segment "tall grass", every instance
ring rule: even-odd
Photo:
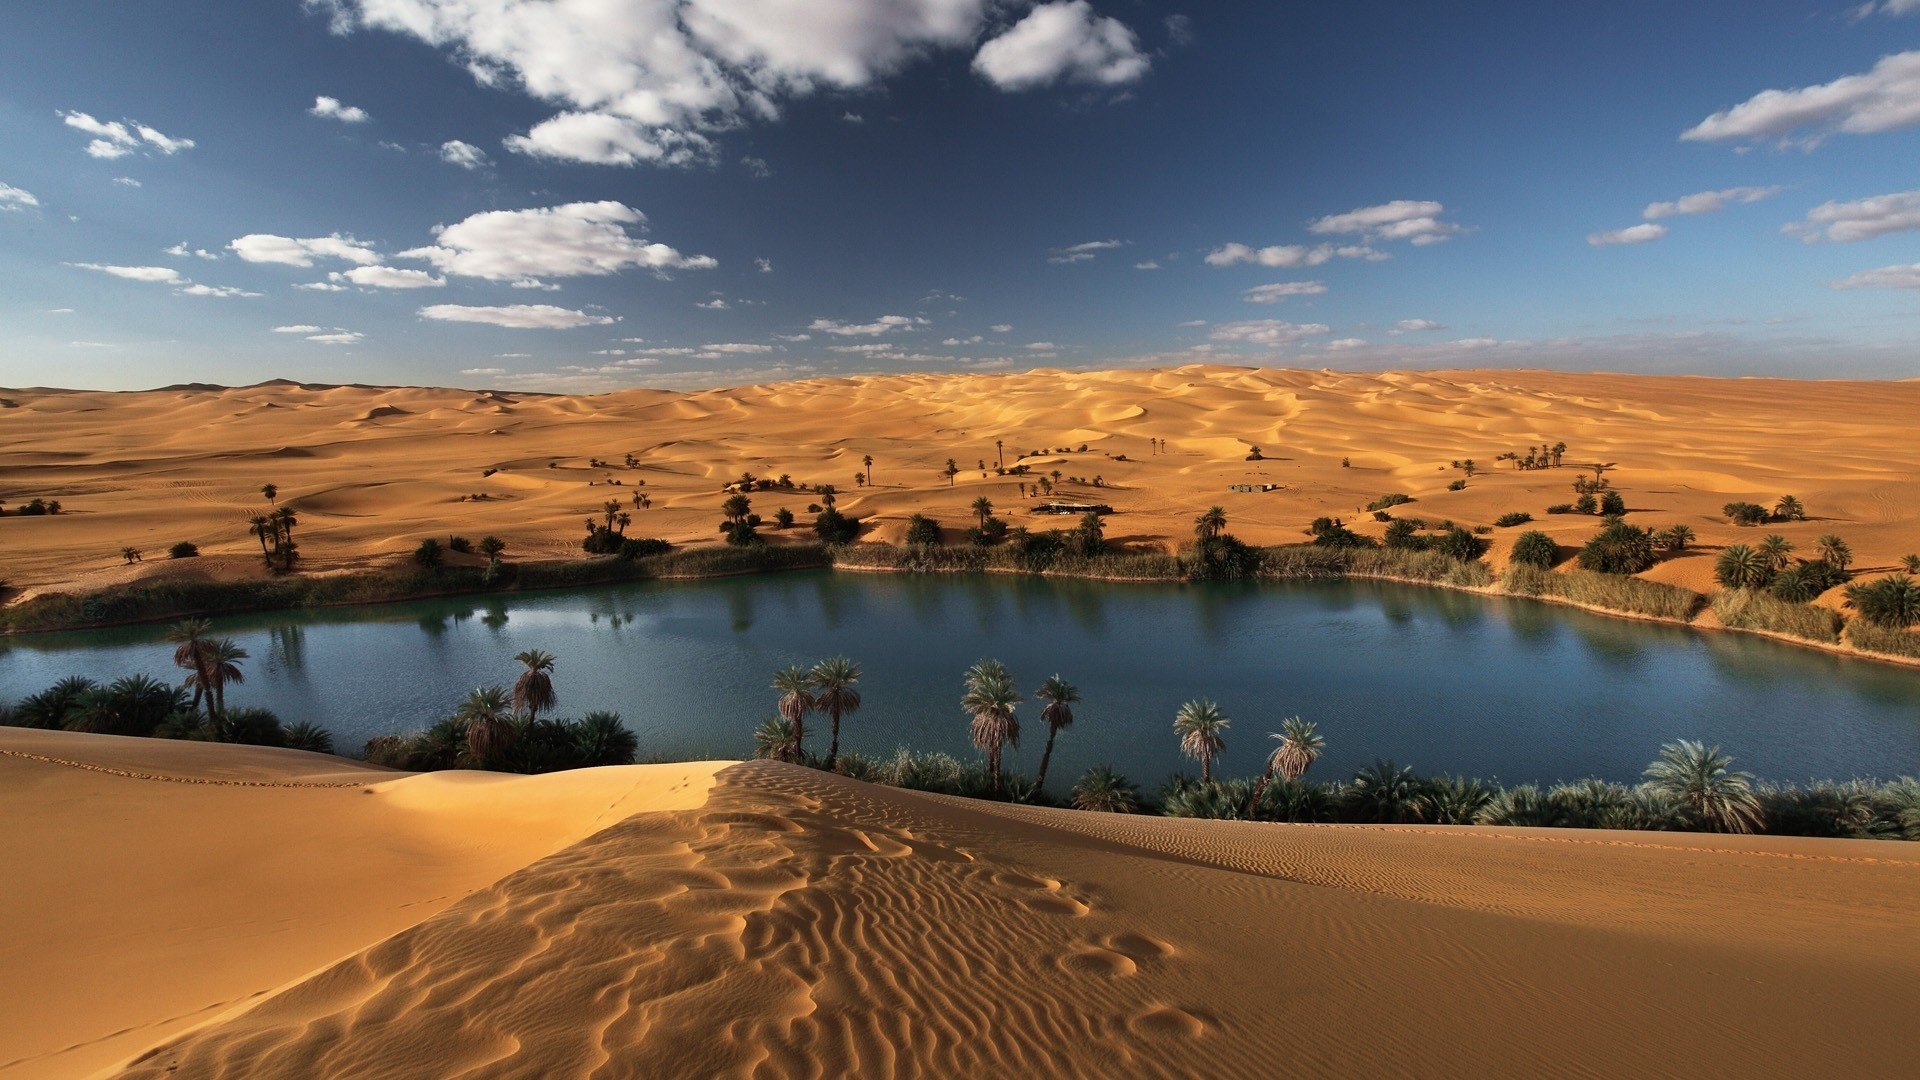
[[[1681,621],[1690,621],[1705,604],[1705,597],[1692,591],[1627,575],[1607,574],[1577,570],[1561,573],[1521,564],[1509,566],[1500,583],[1503,590],[1514,595],[1534,597],[1552,597],[1578,604],[1611,611]]]
[[[1913,630],[1889,628],[1877,625],[1860,618],[1847,621],[1845,634],[1847,642],[1860,649],[1881,654],[1916,659],[1920,659],[1920,633]]]
[[[1714,595],[1710,606],[1723,625],[1740,629],[1767,631],[1824,643],[1838,643],[1844,619],[1837,612],[1810,604],[1782,600],[1764,591],[1749,589],[1726,589]]]

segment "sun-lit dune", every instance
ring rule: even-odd
[[[37,932],[10,936],[1,965],[0,1075],[267,1076],[1058,1075],[1483,1074],[1879,1075],[1915,1048],[1906,1006],[1920,966],[1918,863],[1886,843],[1539,830],[1281,825],[1129,817],[983,803],[872,786],[773,763],[622,767],[545,777],[398,774],[287,751],[0,731],[7,924]]]
[[[270,508],[259,487],[271,481],[300,516],[303,569],[325,571],[403,557],[425,536],[498,534],[522,557],[575,554],[582,521],[612,497],[634,512],[633,533],[679,541],[713,541],[723,484],[745,472],[838,487],[842,510],[867,519],[873,536],[890,536],[915,511],[958,528],[983,494],[1014,524],[1049,525],[1024,510],[1019,477],[994,473],[1000,461],[1030,465],[1029,481],[1060,471],[1068,495],[1112,504],[1117,534],[1174,544],[1189,536],[1194,514],[1223,504],[1236,534],[1252,542],[1297,542],[1312,518],[1335,515],[1377,535],[1364,504],[1391,491],[1415,496],[1410,515],[1479,526],[1522,509],[1565,546],[1587,537],[1593,518],[1544,515],[1547,505],[1570,501],[1578,467],[1600,462],[1644,525],[1689,524],[1707,549],[1755,535],[1725,522],[1722,503],[1799,495],[1812,519],[1773,526],[1805,552],[1819,534],[1840,532],[1868,574],[1920,549],[1920,474],[1913,470],[1911,423],[1920,412],[1920,382],[1846,382],[1579,374],[1534,371],[1361,373],[1190,366],[1177,369],[840,377],[685,393],[646,389],[580,397],[431,388],[318,387],[287,383],[122,393],[9,390],[8,444],[0,450],[0,499],[60,498],[67,513],[0,528],[0,571],[19,589],[88,588],[164,572],[229,577],[263,573],[246,520]],[[1496,456],[1564,440],[1567,468],[1519,473]],[[1668,560],[1650,576],[1696,589],[1711,589],[1711,558]],[[179,539],[199,544],[199,566],[160,569],[154,558]],[[761,493],[753,501],[764,516],[783,506],[804,517],[808,495]],[[1448,491],[1463,457],[1480,466],[1463,491]],[[1498,567],[1515,530],[1496,530],[1492,558]],[[1232,484],[1279,484],[1257,495],[1228,491]],[[856,484],[870,454],[877,487]],[[148,559],[129,568],[120,553],[138,547]],[[961,468],[950,486],[942,471],[950,458]],[[652,508],[630,506],[643,490]]]

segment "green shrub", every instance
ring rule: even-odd
[[[1406,504],[1414,501],[1412,497],[1403,493],[1390,493],[1376,499],[1367,505],[1368,511],[1375,511],[1384,510],[1393,506]]]
[[[1448,484],[1447,491],[1457,491],[1464,490],[1467,486],[1466,480],[1461,479],[1456,479]]]
[[[1723,512],[1733,523],[1743,526],[1756,526],[1770,520],[1771,516],[1766,508],[1750,502],[1736,501],[1723,505]]]
[[[1580,570],[1558,573],[1523,564],[1513,564],[1500,582],[1505,592],[1523,596],[1549,596],[1605,610],[1688,622],[1705,602],[1705,598],[1689,590],[1625,575],[1604,574]]]
[[[1512,527],[1530,522],[1534,519],[1530,513],[1523,511],[1507,512],[1499,516],[1494,523],[1496,527]]]
[[[908,546],[938,546],[941,542],[941,531],[938,522],[925,515],[916,513],[910,517],[904,539]]]
[[[1627,508],[1623,497],[1617,490],[1607,490],[1601,494],[1599,501],[1599,512],[1604,515],[1611,516],[1619,516],[1627,513]]]
[[[199,557],[200,553],[196,544],[188,541],[181,541],[171,546],[168,551],[168,558],[173,559],[182,559]]]
[[[1858,612],[1859,619],[1879,627],[1891,629],[1905,629],[1920,621],[1920,584],[1916,584],[1915,579],[1905,574],[1895,574],[1866,583],[1849,585],[1846,590],[1846,605]]]
[[[445,545],[449,551],[461,554],[471,554],[474,550],[472,542],[466,536],[456,535],[450,535]]]
[[[630,562],[653,556],[664,555],[673,549],[667,541],[656,538],[627,538],[622,541],[618,549],[617,556],[620,560]]]
[[[1654,538],[1651,530],[1615,521],[1606,525],[1582,547],[1577,561],[1583,570],[1606,574],[1629,575],[1640,573],[1652,567],[1656,561]]]
[[[819,513],[813,527],[816,535],[823,544],[840,545],[851,543],[858,535],[860,528],[858,521],[847,517],[834,507],[828,507]]]
[[[1841,616],[1829,609],[1783,600],[1767,592],[1751,589],[1726,589],[1714,595],[1711,604],[1712,609],[1723,625],[1740,629],[1761,630],[1819,642],[1834,643],[1840,641]]]
[[[1559,559],[1559,546],[1544,532],[1533,530],[1520,534],[1516,539],[1509,558],[1515,563],[1549,570]]]
[[[435,569],[442,565],[444,561],[444,548],[437,539],[429,537],[421,542],[413,555],[413,561],[422,568]]]
[[[1848,643],[1863,650],[1901,657],[1920,659],[1920,632],[1885,627],[1857,618],[1847,622],[1845,636]]]

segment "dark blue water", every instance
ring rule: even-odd
[[[253,654],[229,700],[331,727],[341,749],[358,748],[369,735],[417,729],[449,713],[473,686],[513,681],[515,652],[538,647],[557,654],[561,714],[616,709],[639,734],[645,755],[738,757],[752,753],[751,731],[772,712],[771,674],[777,666],[845,653],[862,664],[865,707],[845,725],[845,746],[878,755],[903,746],[973,754],[959,702],[963,669],[985,655],[1004,660],[1028,692],[1055,671],[1079,685],[1085,698],[1054,756],[1056,782],[1107,762],[1147,785],[1192,765],[1179,756],[1170,721],[1183,700],[1212,696],[1233,719],[1221,771],[1256,772],[1283,717],[1298,714],[1318,722],[1329,746],[1314,775],[1340,776],[1381,756],[1419,767],[1518,783],[1595,776],[1632,781],[1664,742],[1687,736],[1724,744],[1741,767],[1775,780],[1920,774],[1920,673],[1747,637],[1618,620],[1538,603],[1368,582],[1220,586],[1122,585],[1012,577],[917,577],[820,571],[703,582],[659,583],[220,619],[215,626]],[[0,641],[0,699],[17,699],[71,673],[106,679],[137,671],[177,679],[156,625]],[[1021,707],[1026,736],[1011,765],[1031,773],[1045,735],[1033,703]]]

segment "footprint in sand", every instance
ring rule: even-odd
[[[1089,914],[1092,909],[1088,904],[1063,892],[1063,883],[1055,879],[1036,877],[1010,871],[996,871],[991,876],[995,884],[1029,893],[1018,898],[1020,902],[1036,912],[1079,917]]]

